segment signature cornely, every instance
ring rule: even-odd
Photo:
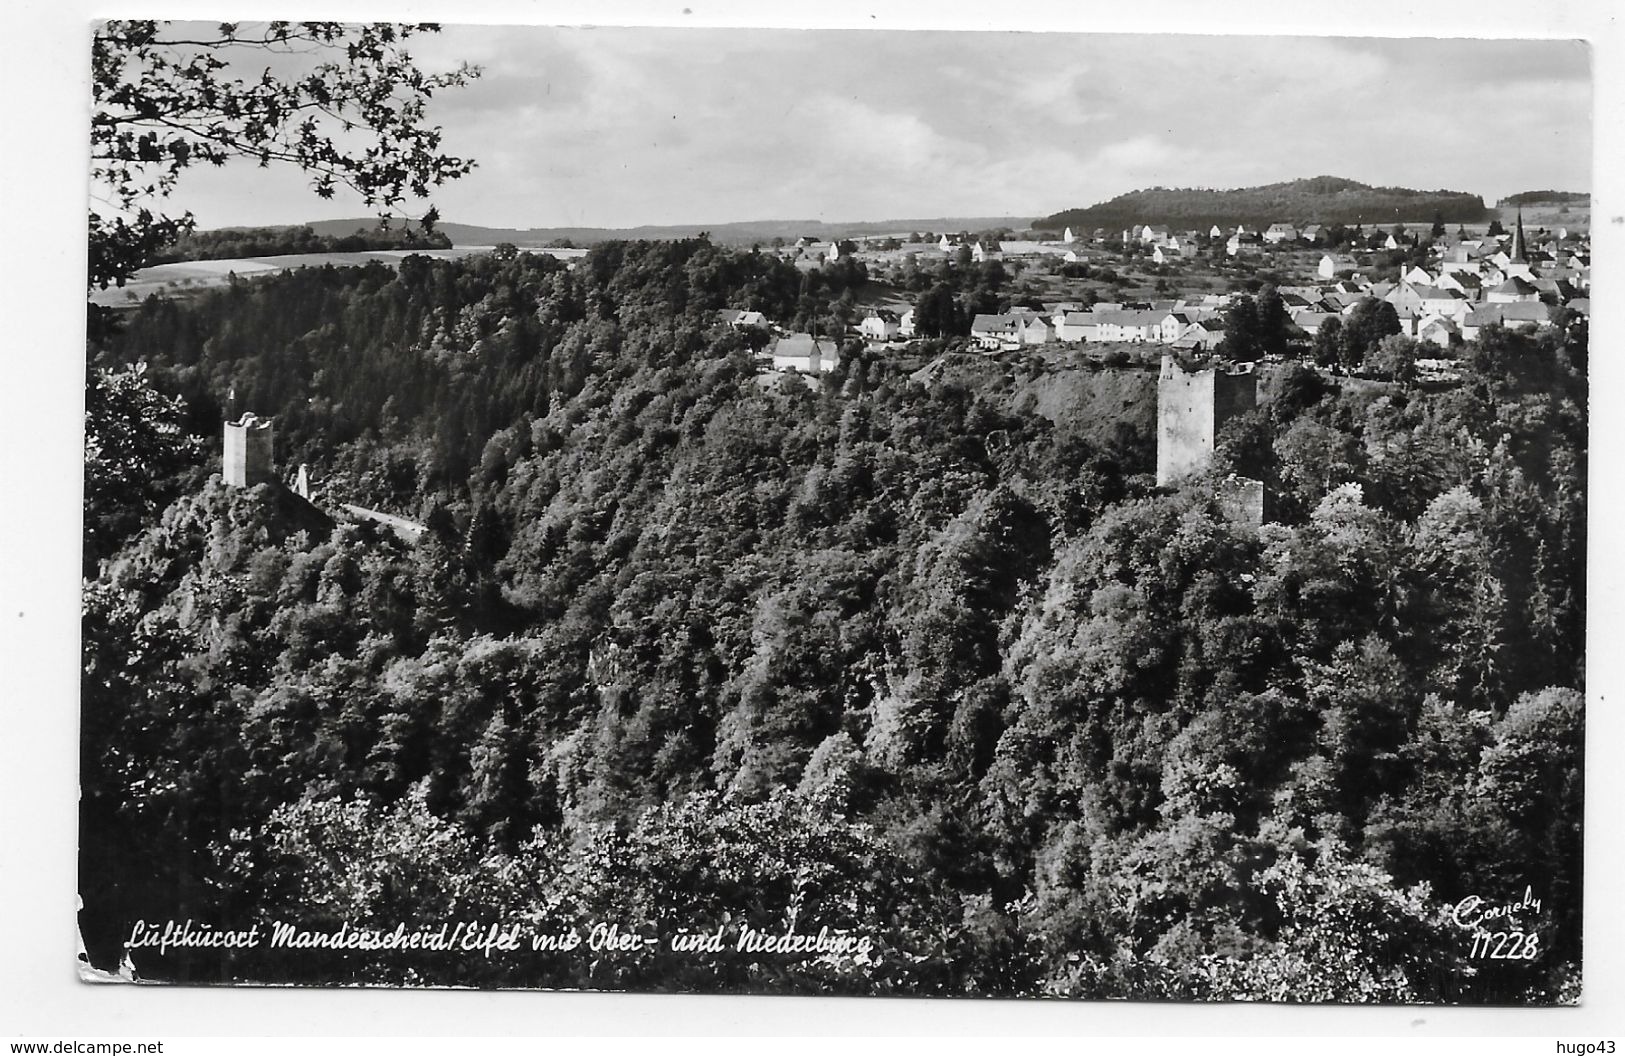
[[[1492,903],[1477,895],[1470,895],[1460,900],[1452,909],[1452,918],[1455,924],[1465,929],[1476,929],[1502,923],[1521,923],[1526,915],[1539,916],[1542,906],[1541,899],[1533,897],[1532,888],[1527,886],[1522,897],[1515,902]]]

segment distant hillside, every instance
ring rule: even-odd
[[[1227,190],[1155,188],[1131,192],[1093,206],[1063,211],[1033,222],[1033,228],[1055,231],[1065,227],[1120,229],[1139,223],[1165,224],[1181,229],[1246,225],[1262,226],[1273,222],[1366,224],[1432,220],[1436,214],[1447,223],[1483,222],[1488,212],[1480,196],[1458,191],[1423,191],[1394,187],[1374,187],[1344,178],[1322,176],[1262,186]]]
[[[825,222],[813,220],[769,220],[726,223],[646,226],[628,228],[568,227],[517,229],[485,227],[447,222],[438,223],[435,230],[448,236],[455,245],[490,245],[505,241],[520,246],[536,246],[566,240],[580,247],[611,240],[667,240],[693,237],[704,230],[715,244],[744,246],[771,242],[776,236],[790,242],[803,235],[818,240],[845,237],[931,231],[935,233],[987,230],[1004,227],[1026,229],[1027,217],[947,217],[845,222]],[[363,218],[309,223],[315,233],[342,236],[353,234],[358,227],[376,227],[377,219]]]
[[[1505,197],[1497,203],[1498,207],[1513,207],[1537,204],[1590,204],[1590,195],[1586,192],[1572,192],[1549,190],[1536,190],[1523,192]]]

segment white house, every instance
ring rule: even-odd
[[[815,374],[834,369],[838,364],[838,353],[830,343],[822,342],[807,333],[792,333],[779,338],[768,349],[767,354],[771,357],[774,370]]]
[[[1461,331],[1457,321],[1436,316],[1424,321],[1418,329],[1417,338],[1421,342],[1433,344],[1441,348],[1449,348],[1455,339],[1460,335]]]
[[[906,338],[915,336],[915,312],[914,308],[909,308],[898,318],[898,335]]]
[[[1323,279],[1330,280],[1334,278],[1341,272],[1354,270],[1358,268],[1358,264],[1353,257],[1343,254],[1323,254],[1316,273]]]
[[[1216,316],[1197,320],[1184,329],[1176,339],[1169,343],[1176,348],[1200,350],[1209,350],[1217,346],[1224,336],[1225,331],[1223,321]]]
[[[977,346],[989,350],[1018,347],[1021,343],[1021,326],[1025,319],[1007,313],[1002,314],[978,314],[974,316],[970,331],[970,336]]]
[[[1170,311],[1163,315],[1159,323],[1157,338],[1161,343],[1171,344],[1187,333],[1193,325],[1218,318],[1218,313],[1212,310],[1193,307],[1182,307]],[[1222,332],[1222,321],[1218,327]]]
[[[860,333],[867,339],[883,341],[889,340],[899,335],[901,327],[900,320],[896,312],[888,309],[879,309],[869,313],[860,324]]]
[[[1290,223],[1278,222],[1270,224],[1263,234],[1263,241],[1273,244],[1294,240],[1298,237],[1298,232]]]
[[[1058,339],[1065,342],[1082,342],[1096,338],[1098,322],[1093,312],[1082,310],[1068,310],[1061,313],[1057,319],[1055,325]]]
[[[1425,316],[1436,316],[1448,319],[1456,324],[1460,324],[1472,309],[1472,304],[1461,291],[1431,286],[1415,287],[1419,296],[1418,311]]]
[[[1386,293],[1383,298],[1403,314],[1408,311],[1420,319],[1435,315],[1446,317],[1458,322],[1465,318],[1471,306],[1460,291],[1402,281]]]
[[[1039,345],[1046,344],[1054,339],[1054,330],[1049,322],[1041,316],[1035,316],[1018,323],[1018,332],[1021,345]]]
[[[1148,310],[1117,309],[1095,312],[1097,328],[1096,340],[1104,342],[1153,342],[1159,339],[1163,313]]]

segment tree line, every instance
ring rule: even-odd
[[[1329,176],[1255,187],[1224,190],[1158,187],[1133,191],[1089,207],[1064,210],[1033,222],[1035,228],[1046,230],[1107,228],[1120,230],[1135,224],[1165,224],[1180,228],[1232,227],[1245,224],[1261,228],[1273,222],[1307,223],[1376,224],[1435,217],[1450,223],[1479,223],[1488,215],[1481,197],[1469,193],[1443,190],[1421,191],[1396,187],[1377,187]]]
[[[148,258],[148,265],[195,260],[233,259],[249,257],[322,253],[345,253],[378,250],[451,249],[452,242],[442,233],[408,225],[360,228],[346,236],[319,235],[308,225],[217,229],[190,232]]]

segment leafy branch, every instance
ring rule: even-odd
[[[350,188],[385,219],[409,196],[426,198],[433,188],[471,172],[475,162],[441,152],[442,129],[426,122],[427,101],[439,90],[466,85],[481,72],[466,63],[449,72],[427,73],[417,67],[404,45],[411,36],[439,31],[435,25],[268,22],[251,27],[225,22],[214,35],[166,36],[167,24],[153,21],[109,21],[93,40],[92,179],[111,208],[90,213],[90,285],[100,288],[123,283],[156,250],[193,228],[192,214],[166,215],[152,207],[171,193],[185,171],[198,163],[219,167],[234,159],[249,159],[262,167],[289,163],[309,172],[316,195],[331,199],[340,187]],[[256,55],[321,58],[300,73],[284,74],[267,65],[255,76],[241,70]],[[423,223],[431,226],[436,216],[432,208]]]

